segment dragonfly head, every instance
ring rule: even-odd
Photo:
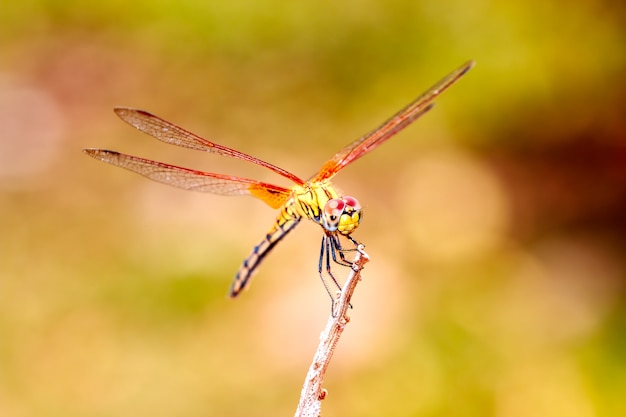
[[[360,203],[354,197],[344,196],[345,197],[331,199],[325,204],[322,215],[322,224],[325,229],[330,232],[338,232],[343,235],[350,235],[358,226],[362,218]]]

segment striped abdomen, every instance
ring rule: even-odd
[[[278,242],[282,240],[304,217],[321,224],[321,215],[322,209],[328,200],[337,197],[337,192],[327,183],[313,185],[309,184],[294,187],[292,196],[284,205],[273,227],[259,244],[255,246],[252,252],[244,261],[235,277],[230,290],[230,296],[235,297],[249,285],[250,279],[261,263]]]
[[[293,204],[288,203],[281,211],[273,227],[259,244],[254,247],[252,253],[245,259],[235,277],[231,286],[230,293],[230,297],[235,297],[249,285],[250,279],[260,264],[279,241],[280,241],[300,222],[301,218],[293,209]]]

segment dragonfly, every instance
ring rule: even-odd
[[[344,249],[339,237],[344,237],[357,247],[359,243],[351,236],[360,224],[363,217],[362,206],[356,198],[340,193],[330,181],[337,173],[358,159],[369,153],[431,110],[437,97],[455,83],[474,66],[474,61],[469,61],[450,73],[377,128],[349,144],[322,165],[321,169],[308,180],[304,180],[282,168],[247,154],[207,140],[155,115],[143,110],[125,107],[115,107],[114,111],[122,120],[140,131],[168,144],[241,160],[263,167],[291,181],[293,186],[288,188],[252,179],[191,169],[104,149],[90,148],[82,150],[88,155],[103,162],[129,170],[161,183],[183,189],[229,196],[248,195],[258,198],[274,209],[279,209],[278,215],[271,228],[242,263],[230,287],[229,296],[236,297],[249,285],[251,278],[262,262],[275,246],[304,219],[308,219],[320,225],[323,232],[317,270],[328,293],[334,299],[323,273],[327,274],[339,290],[340,286],[332,273],[331,262],[347,266],[351,265],[344,253],[352,249]]]

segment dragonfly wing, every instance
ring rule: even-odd
[[[122,120],[141,131],[163,142],[191,149],[203,151],[246,161],[265,167],[278,174],[289,179],[297,184],[302,185],[304,181],[288,171],[249,155],[221,145],[212,142],[194,134],[176,125],[146,111],[137,109],[122,107],[117,107],[113,110]]]
[[[468,71],[473,67],[475,61],[469,61],[461,66],[441,80],[416,99],[385,122],[381,126],[345,147],[323,166],[319,172],[313,179],[313,181],[319,181],[329,179],[346,166],[374,149],[415,121],[431,109],[434,105],[433,100],[457,81]]]
[[[256,270],[265,258],[275,246],[278,243],[300,222],[300,218],[294,218],[285,219],[281,217],[272,229],[257,246],[255,246],[251,254],[245,259],[235,277],[231,286],[230,293],[230,297],[235,298],[248,286],[253,275]]]
[[[152,180],[183,189],[225,195],[252,195],[264,201],[273,208],[279,208],[291,196],[291,190],[278,186],[250,179],[200,171],[172,165],[108,150],[98,149],[85,149],[84,152],[95,159],[126,169],[144,176]]]

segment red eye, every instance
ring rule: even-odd
[[[344,195],[343,200],[345,203],[347,205],[352,208],[357,210],[362,208],[361,207],[360,204],[356,198],[349,196],[345,196]]]
[[[330,199],[326,204],[324,208],[324,213],[332,218],[336,217],[342,214],[344,208],[347,203],[340,199]]]

